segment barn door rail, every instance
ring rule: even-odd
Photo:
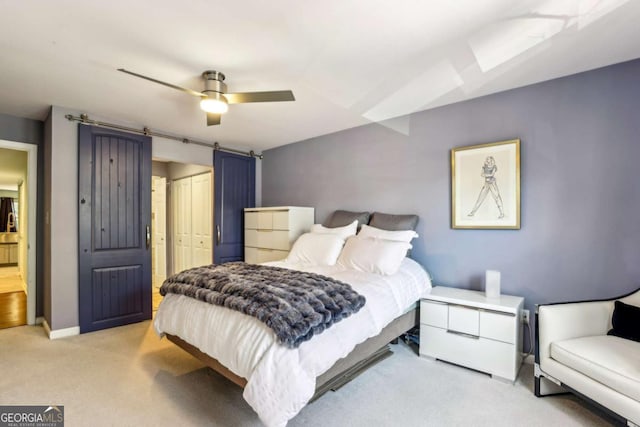
[[[212,148],[215,150],[229,152],[241,155],[257,158],[262,160],[264,158],[263,154],[257,154],[252,150],[248,152],[221,146],[218,142],[214,142],[213,144],[196,140],[189,138],[183,138],[157,131],[152,130],[147,127],[140,129],[116,124],[90,119],[87,114],[82,114],[79,116],[73,116],[71,113],[64,116],[70,121],[77,121],[86,124],[130,132],[150,136],[155,136],[179,141],[185,144],[193,144]]]

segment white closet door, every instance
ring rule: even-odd
[[[152,255],[153,277],[153,282],[155,286],[160,286],[166,278],[166,181],[165,177],[152,176]]]
[[[182,271],[192,266],[192,200],[191,177],[173,181],[173,195],[172,193],[173,206],[174,254],[173,252],[174,266],[174,273]]]
[[[193,266],[209,265],[213,262],[212,249],[212,245],[213,235],[212,231],[213,227],[212,208],[212,184],[211,173],[207,173],[198,175],[192,177],[192,211],[193,225],[192,229],[193,257]]]

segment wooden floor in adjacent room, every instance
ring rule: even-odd
[[[10,266],[8,267],[0,267],[0,293],[5,293],[19,291],[24,291],[21,275],[17,266]]]
[[[17,326],[26,325],[26,294],[24,291],[23,282],[18,267],[10,266],[12,267],[4,267],[0,268],[0,329]]]
[[[24,291],[17,291],[13,292],[0,293],[0,329],[8,328],[16,326],[26,325],[26,295]]]

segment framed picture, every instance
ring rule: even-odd
[[[520,139],[455,148],[451,150],[452,198],[452,229],[520,229]]]

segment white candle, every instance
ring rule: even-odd
[[[496,298],[500,297],[500,272],[495,270],[486,270],[485,285],[485,293],[487,298]]]

